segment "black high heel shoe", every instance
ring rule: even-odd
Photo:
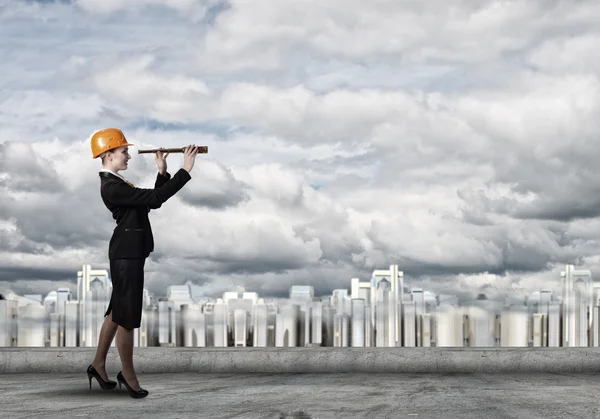
[[[115,388],[117,384],[115,381],[107,380],[109,381],[104,381],[102,377],[100,375],[91,364],[90,364],[87,370],[87,374],[89,379],[90,389],[91,391],[91,385],[92,377],[95,377],[98,382],[100,386],[103,390],[110,390]]]
[[[122,374],[122,372],[118,372],[117,378],[119,385],[120,390],[121,388],[121,384],[125,385],[128,391],[130,396],[133,398],[142,398],[146,397],[149,393],[147,390],[140,388],[140,390],[138,391],[132,389],[125,380]]]

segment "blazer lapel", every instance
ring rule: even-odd
[[[131,186],[132,187],[134,187],[134,185],[130,182],[119,177],[109,172],[104,171],[100,171],[99,174],[102,177],[109,179],[115,179],[119,181],[123,182]]]
[[[109,179],[115,179],[119,181],[124,182],[123,179],[109,172],[101,171],[100,173],[99,171],[99,176],[102,177]]]

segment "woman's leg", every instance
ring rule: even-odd
[[[132,389],[139,390],[140,386],[133,365],[133,348],[134,328],[125,328],[121,326],[118,326],[117,341],[117,345],[122,365],[122,371],[123,377]]]
[[[112,311],[105,319],[101,328],[96,355],[91,364],[106,382],[108,378],[105,368],[106,356],[117,331],[118,325],[112,321]]]
[[[131,259],[126,261],[127,283],[128,311],[127,318],[135,327],[123,327],[119,324],[117,335],[117,345],[121,359],[123,377],[132,389],[139,390],[140,386],[133,364],[133,358],[134,328],[139,328],[141,320],[141,316],[143,308],[143,299],[144,269],[145,259]]]

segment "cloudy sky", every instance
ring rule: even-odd
[[[519,1],[321,0],[75,0],[0,1],[0,290],[43,294],[65,285],[75,292],[76,274],[83,264],[108,270],[107,246],[115,223],[98,194],[100,161],[92,159],[88,137],[97,129],[115,125],[135,144],[129,169],[121,173],[137,186],[151,188],[157,172],[152,155],[138,155],[135,148],[176,147],[193,144],[209,146],[209,154],[199,156],[189,184],[150,216],[157,246],[146,264],[146,287],[163,296],[167,286],[191,280],[213,297],[240,285],[265,297],[287,296],[291,284],[313,284],[316,295],[329,295],[334,288],[349,288],[352,276],[367,281],[373,271],[398,264],[408,284],[438,293],[470,295],[486,284],[499,288],[557,289],[563,264],[574,264],[600,276],[600,77],[600,1],[542,0]],[[173,174],[183,165],[182,155],[168,156],[168,171]]]

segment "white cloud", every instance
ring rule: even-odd
[[[201,19],[205,15],[208,6],[219,3],[212,0],[137,0],[133,1],[129,0],[74,0],[73,3],[84,11],[89,13],[110,14],[120,11],[134,11],[139,12],[149,6],[161,6],[172,9],[180,13],[187,18],[193,17],[193,20]]]
[[[156,75],[147,69],[154,60],[154,56],[144,55],[122,64],[118,64],[107,69],[103,69],[92,75],[92,79],[96,88],[106,95],[107,99],[118,99],[126,106],[132,106],[146,112],[151,117],[162,119],[166,116],[177,120],[177,115],[184,113],[190,113],[190,109],[196,100],[202,100],[209,92],[207,86],[201,81],[193,78],[180,75],[175,75],[168,77]]]
[[[285,65],[287,59],[299,49],[305,49],[326,59],[332,57],[352,60],[381,55],[391,55],[391,59],[401,64],[411,64],[434,60],[444,60],[473,63],[502,58],[503,54],[528,48],[532,40],[559,31],[575,28],[583,22],[590,24],[600,13],[600,7],[590,2],[581,3],[536,1],[526,2],[445,2],[384,1],[371,1],[367,9],[362,2],[302,0],[279,2],[264,0],[250,2],[240,0],[231,2],[231,9],[219,17],[213,30],[207,34],[205,45],[200,54],[202,62],[224,71],[243,68],[266,68]]]
[[[313,284],[321,292],[348,286],[351,277],[367,278],[373,270],[397,263],[413,282],[461,294],[494,282],[499,288],[517,285],[534,289],[555,280],[562,263],[581,263],[600,273],[600,236],[594,233],[600,211],[598,158],[599,62],[593,48],[600,36],[596,27],[600,12],[598,2],[426,2],[377,0],[369,3],[330,1],[217,1],[183,0],[102,1],[80,0],[74,3],[12,3],[0,11],[0,36],[10,41],[0,47],[0,68],[6,88],[0,92],[0,193],[9,199],[0,202],[0,285],[27,289],[28,281],[72,281],[82,262],[108,269],[107,247],[114,221],[99,198],[98,160],[92,160],[88,142],[91,132],[106,126],[121,126],[134,146],[132,162],[124,175],[139,187],[152,187],[157,173],[152,155],[137,155],[136,149],[207,144],[210,154],[199,156],[189,184],[151,217],[157,247],[147,266],[147,286],[160,295],[167,284],[194,280],[217,293],[237,284],[270,295],[285,295],[293,283]],[[168,156],[170,174],[184,163],[180,153]]]
[[[583,35],[545,40],[542,44],[531,52],[527,58],[528,62],[533,66],[555,75],[570,73],[581,73],[585,74],[596,73],[600,70],[600,59],[597,54],[590,53],[596,46],[598,41],[597,34],[588,34]]]

